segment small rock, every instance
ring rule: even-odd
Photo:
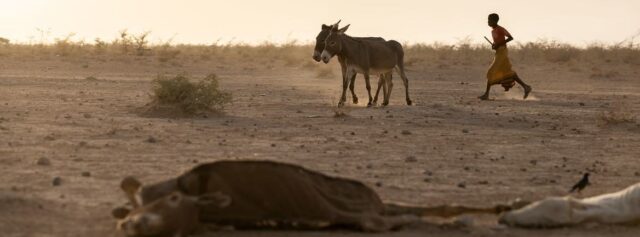
[[[585,106],[585,103],[581,102],[578,104],[581,106]]]
[[[378,187],[382,187],[383,183],[382,185],[382,182],[379,181],[374,184]]]
[[[52,181],[52,185],[55,186],[60,186],[62,183],[62,179],[59,177],[54,177]]]
[[[83,117],[89,119],[87,118],[92,118],[91,114],[87,113],[85,113],[84,112]]]
[[[368,169],[372,169],[373,167],[373,165],[371,164],[367,164],[366,167]]]
[[[157,143],[157,139],[151,136],[146,140],[146,142],[151,143]]]
[[[404,135],[411,135],[412,133],[408,130],[402,130],[401,134]]]
[[[352,132],[349,134],[354,135],[355,135],[355,132]]]
[[[414,156],[408,156],[405,160],[405,162],[410,163],[417,162],[417,158]]]
[[[483,181],[479,181],[478,184],[482,185],[486,185],[490,183],[489,182],[485,180],[481,180]]]
[[[85,171],[81,173],[81,176],[86,177],[90,177],[91,175],[91,173],[87,171]]]
[[[536,164],[537,166],[537,160],[531,160],[530,163],[535,166]]]
[[[633,174],[637,177],[640,177],[640,172],[636,172]]]
[[[44,166],[49,166],[51,164],[49,159],[45,157],[40,157],[42,158],[39,158],[36,162],[37,165]]]
[[[466,188],[466,183],[465,182],[461,182],[457,184],[457,187],[462,188]]]
[[[432,179],[430,178],[424,178],[423,181],[428,183],[432,181]]]
[[[271,147],[276,147],[276,144],[271,144]]]
[[[462,129],[462,132],[465,133],[469,133],[469,130],[467,129]]]

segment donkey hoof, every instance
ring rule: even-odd
[[[341,100],[338,104],[338,107],[343,107],[344,106],[344,102],[342,101]]]
[[[412,101],[411,100],[407,100],[407,105],[412,105]]]
[[[381,105],[384,106],[388,106],[389,103],[387,102],[385,102]]]
[[[358,98],[353,98],[353,104],[358,104]]]
[[[367,105],[367,107],[372,107],[374,104],[371,102],[370,101]]]

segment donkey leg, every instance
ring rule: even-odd
[[[378,98],[381,87],[385,87],[383,86],[384,82],[384,74],[380,74],[378,82],[378,84],[374,98],[373,103],[375,105],[377,105]],[[383,91],[383,97],[385,93],[386,95],[386,87]]]
[[[347,70],[345,75],[343,77],[343,88],[340,101],[338,104],[338,107],[343,107],[346,100],[346,91],[349,85],[350,79],[351,78],[355,76],[355,72],[351,70]]]
[[[372,98],[371,92],[370,77],[369,73],[366,73],[364,74],[365,78],[366,88],[368,93],[369,99],[369,101],[367,105],[368,107],[372,106],[373,96]]]
[[[349,88],[351,92],[353,101],[353,104],[358,104],[358,99],[354,91],[356,75],[358,74],[354,74],[350,79],[350,83]]]
[[[398,69],[400,73],[401,78],[402,78],[405,89],[406,97],[406,101],[407,105],[412,105],[412,102],[409,96],[409,84],[408,79],[405,73],[404,68],[402,64],[401,63],[398,67]]]
[[[386,85],[387,89],[384,102],[383,101],[383,106],[387,106],[389,103],[390,98],[393,86],[393,82],[392,81],[393,75],[392,73],[388,73],[386,77]]]

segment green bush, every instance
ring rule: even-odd
[[[187,75],[178,75],[172,78],[168,78],[160,75],[154,81],[154,92],[155,100],[160,104],[176,106],[185,113],[190,114],[195,114],[208,111],[222,111],[227,103],[231,102],[231,94],[220,90],[216,74],[211,74],[197,82],[192,82]]]

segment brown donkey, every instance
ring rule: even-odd
[[[316,36],[316,43],[314,48],[314,52],[312,58],[317,62],[321,62],[321,53],[325,47],[325,41],[330,32],[331,28],[335,25],[337,28],[340,21],[332,25],[328,25],[322,24],[320,33]],[[392,74],[390,71],[389,73],[380,75],[378,83],[378,87],[375,94],[373,102],[374,105],[377,104],[378,97],[381,86],[384,90],[382,95],[387,95],[387,85],[385,82],[385,78],[391,81]],[[351,78],[349,78],[349,88],[351,92],[354,105],[358,103],[358,98],[354,91],[356,74],[353,74]],[[346,75],[346,68],[347,70],[346,60],[338,54],[338,60],[341,66],[341,71],[343,79]],[[385,42],[385,39],[378,37],[354,37],[354,38],[363,40],[372,41]],[[346,31],[350,25],[348,25],[340,29],[340,31]]]
[[[404,70],[404,52],[401,44],[393,40],[381,42],[377,41],[365,40],[352,37],[345,34],[348,27],[338,29],[338,25],[333,25],[325,41],[325,46],[323,51],[320,56],[323,63],[328,63],[332,57],[337,56],[344,59],[346,66],[345,75],[343,78],[343,89],[339,106],[342,106],[346,100],[346,90],[349,85],[349,79],[358,73],[364,74],[366,86],[369,97],[369,106],[373,105],[372,101],[371,90],[369,75],[373,74],[388,75],[395,69],[399,72],[405,86],[406,100],[408,105],[413,104],[409,96],[408,79]],[[383,105],[387,106],[393,85],[390,77],[385,76],[384,79],[388,87],[385,93]]]

